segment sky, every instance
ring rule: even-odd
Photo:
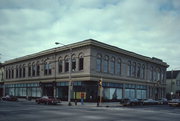
[[[59,42],[65,44],[69,44],[89,39],[93,39],[130,51],[149,57],[155,57],[161,59],[169,65],[168,70],[172,70],[180,69],[180,0],[0,0],[0,62],[31,54],[56,47],[55,42]]]

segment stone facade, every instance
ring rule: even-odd
[[[98,82],[101,78],[103,82],[103,94],[104,100],[115,100],[127,97],[128,98],[160,98],[165,97],[165,83],[166,76],[165,72],[168,65],[160,59],[147,57],[112,46],[90,39],[84,41],[44,51],[23,57],[7,61],[3,64],[5,71],[4,77],[5,81],[6,94],[12,94],[12,95],[25,97],[28,96],[35,97],[39,97],[43,95],[55,96],[62,99],[67,99],[68,91],[68,86],[67,82],[72,81],[73,89],[71,96],[72,99],[79,99],[82,92],[86,94],[85,99],[90,100],[96,100],[98,95]],[[70,72],[70,68],[72,68]]]

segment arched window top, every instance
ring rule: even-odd
[[[68,60],[69,58],[69,56],[67,54],[64,58],[64,60]]]
[[[109,60],[109,56],[105,55],[104,59],[107,60]]]
[[[143,63],[142,66],[143,70],[145,67],[145,65]]]
[[[84,53],[81,52],[78,57],[81,58],[85,57],[84,56]]]
[[[131,61],[129,59],[128,61],[128,65],[131,65]]]
[[[139,63],[136,65],[139,67],[141,67],[141,64]]]
[[[102,58],[102,55],[98,53],[97,56],[97,58]]]
[[[36,65],[39,65],[41,63],[38,61],[37,60]]]
[[[71,57],[73,58],[71,59],[75,59],[76,57],[74,53]]]
[[[115,62],[113,61],[115,61],[115,57],[111,57],[111,61]]]
[[[63,60],[61,56],[58,58],[58,61],[62,61]]]
[[[134,67],[136,64],[136,62],[133,62]]]
[[[118,58],[117,62],[118,60],[118,63],[120,63],[122,62],[121,58]]]

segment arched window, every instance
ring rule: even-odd
[[[32,63],[32,76],[35,76],[36,74],[36,68],[35,63]]]
[[[44,63],[44,75],[51,75],[51,70],[52,72],[51,66],[49,61],[48,63],[47,59]]]
[[[39,60],[36,65],[36,75],[39,76],[40,76],[40,67]]]
[[[107,56],[105,56],[104,61],[103,68],[104,72],[108,73],[109,61],[109,57]]]
[[[14,67],[12,67],[11,70],[11,77],[14,78]]]
[[[150,81],[153,81],[153,67],[151,65],[150,72]]]
[[[143,64],[142,66],[141,77],[143,79],[145,79],[145,65]]]
[[[20,64],[19,69],[19,76],[21,79],[22,75],[22,66]]]
[[[115,73],[115,57],[112,57],[110,63],[110,73],[113,74]]]
[[[96,71],[101,72],[102,64],[102,56],[99,54],[98,53],[96,60]]]
[[[154,69],[153,74],[153,81],[156,81],[157,79],[157,74],[156,69]]]
[[[72,60],[71,64],[72,62],[72,67],[71,67],[73,72],[74,71],[76,70],[76,59],[74,53],[72,56]]]
[[[121,59],[119,58],[117,62],[116,73],[119,75],[121,75]]]
[[[85,54],[81,53],[79,55],[79,69],[80,71],[84,69],[84,55]]]
[[[63,62],[61,57],[59,57],[58,62],[58,72],[61,73],[62,73],[63,66]]]
[[[69,57],[67,55],[65,58],[65,72],[68,72],[69,70]]]
[[[139,64],[138,62],[137,69],[137,78],[140,78],[141,66],[140,62]]]
[[[136,62],[133,62],[132,67],[132,76],[134,76],[135,78],[136,74]]]
[[[126,66],[128,66],[127,75],[130,76],[131,76],[131,61],[128,61],[128,65]]]
[[[11,79],[11,69],[9,67],[8,72],[8,78]]]
[[[28,66],[28,76],[31,77],[31,63],[29,63]]]
[[[16,66],[16,78],[19,78],[19,75],[18,66]]]
[[[25,73],[26,73],[25,69],[25,65],[24,63],[22,69],[23,73],[22,74],[23,78],[25,78]]]
[[[159,67],[157,70],[157,81],[160,81],[161,79],[161,71]]]

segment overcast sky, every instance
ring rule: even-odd
[[[127,50],[143,55],[151,57],[156,57],[161,59],[171,66],[167,70],[178,68],[176,69],[180,69],[180,0],[0,0],[0,57],[0,61],[3,62],[7,60],[23,56],[51,48],[56,47],[55,42],[60,42],[66,44],[77,42],[91,38]]]

